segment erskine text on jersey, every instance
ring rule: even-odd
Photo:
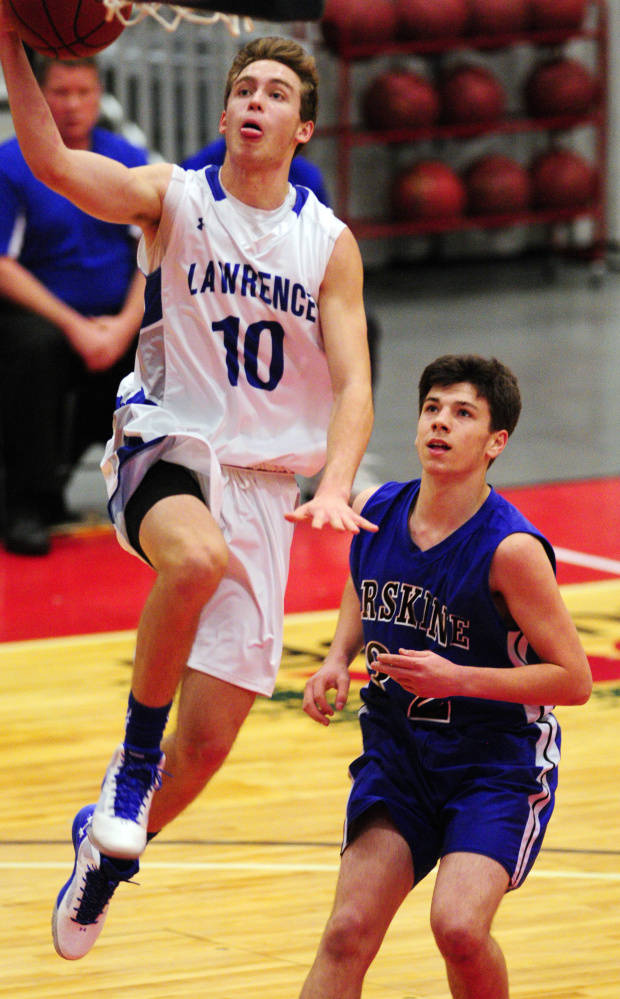
[[[365,579],[360,583],[362,619],[366,621],[392,622],[396,624],[424,631],[430,639],[445,648],[452,645],[462,649],[469,649],[469,621],[452,613],[427,589],[421,586],[392,579],[383,584],[380,594],[377,580]]]

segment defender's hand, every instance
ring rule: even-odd
[[[330,719],[334,714],[334,710],[341,711],[347,702],[350,680],[349,671],[343,663],[330,663],[329,658],[313,677],[306,683],[303,699],[303,710],[314,720],[326,726],[330,724]],[[336,695],[334,707],[327,701],[326,692],[331,689],[336,689]]]
[[[378,668],[392,678],[409,692],[422,697],[442,698],[460,695],[465,667],[457,665],[427,649],[422,651],[399,649],[399,654],[380,653],[375,657]]]

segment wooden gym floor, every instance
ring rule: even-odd
[[[360,749],[355,709],[363,672],[358,665],[350,704],[341,719],[326,730],[310,722],[299,708],[305,678],[317,667],[334,631],[335,609],[346,573],[347,541],[302,529],[296,534],[287,602],[285,653],[274,699],[258,701],[226,765],[197,802],[148,847],[137,884],[120,886],[98,945],[82,962],[65,962],[54,953],[49,924],[54,897],[71,872],[70,826],[78,807],[96,798],[98,784],[121,731],[130,676],[134,629],[151,573],[118,548],[109,529],[94,527],[57,537],[48,559],[25,560],[0,553],[0,894],[0,996],[15,999],[239,999],[295,999],[312,959],[331,904],[338,867],[338,849],[348,785],[347,765]],[[546,532],[557,549],[563,594],[580,630],[597,682],[586,707],[557,709],[563,729],[563,756],[557,805],[540,858],[525,885],[504,900],[494,930],[508,958],[512,999],[617,999],[620,976],[620,781],[620,469],[609,408],[617,407],[617,366],[613,401],[611,360],[589,371],[589,390],[575,377],[584,344],[556,330],[556,340],[585,430],[575,416],[562,439],[559,418],[540,391],[538,412],[524,424],[532,459],[526,466],[524,441],[516,447],[517,461],[498,485]],[[363,999],[447,999],[446,977],[428,926],[432,875],[406,901],[368,975]],[[375,451],[392,477],[391,447],[376,446],[377,438],[391,439],[385,424],[406,426],[412,404],[393,395],[386,410],[392,354],[402,362],[403,338],[391,342],[389,331],[384,338]],[[538,396],[536,353],[548,358],[550,342],[533,343],[541,333],[533,326],[517,345],[504,336],[506,352],[531,374],[521,381],[530,402]],[[557,328],[577,312],[582,324],[603,307],[586,286],[563,296],[554,318]],[[461,321],[479,307],[483,291],[474,296],[469,287],[460,297]],[[375,302],[385,328],[391,313],[378,292]],[[417,318],[428,325],[432,300],[424,299]],[[549,319],[551,307],[543,289],[541,315]],[[603,330],[601,340],[612,353],[618,349]],[[570,415],[570,401],[563,396],[557,406]],[[397,321],[402,300],[389,304]],[[545,392],[561,395],[557,381]],[[430,348],[416,342],[413,349],[422,354]],[[581,447],[588,426],[593,440]],[[539,456],[549,457],[550,475]]]

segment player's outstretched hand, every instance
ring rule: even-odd
[[[319,489],[314,497],[309,501],[301,505],[293,512],[285,515],[286,519],[292,522],[300,522],[304,520],[311,520],[311,527],[319,529],[329,524],[333,529],[341,531],[349,531],[356,534],[362,529],[374,532],[378,530],[377,526],[363,517],[352,509],[339,493]]]
[[[377,668],[392,678],[406,690],[421,697],[441,698],[459,695],[462,691],[461,686],[467,668],[452,663],[448,660],[428,650],[411,650],[399,649],[399,654],[379,653],[376,657]]]
[[[303,700],[303,710],[314,720],[326,726],[330,724],[330,719],[334,714],[335,710],[342,711],[347,701],[350,682],[349,671],[345,664],[326,659],[323,665],[305,685]],[[327,699],[326,694],[329,689],[336,689],[335,702],[333,708]]]

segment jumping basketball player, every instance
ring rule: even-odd
[[[364,646],[370,681],[362,692],[361,726],[364,752],[350,767],[353,782],[348,803],[342,859],[334,906],[312,968],[301,993],[302,999],[360,999],[365,975],[398,908],[412,889],[439,863],[431,907],[431,927],[446,965],[449,985],[454,999],[508,999],[507,971],[502,952],[489,931],[503,894],[522,884],[539,851],[554,804],[560,741],[560,729],[549,704],[583,704],[592,692],[589,664],[555,581],[553,549],[546,539],[485,481],[487,469],[503,450],[518,420],[521,404],[516,378],[496,360],[447,355],[426,367],[419,385],[420,412],[416,445],[422,468],[421,479],[364,491],[353,505],[380,527],[376,534],[359,534],[351,544],[351,576],[345,589],[335,638],[323,666],[305,686],[304,711],[326,725],[334,711],[325,692],[336,689],[335,709],[341,710],[347,700],[350,662]]]
[[[74,820],[75,871],[58,896],[53,919],[54,943],[60,956],[75,960],[88,952],[99,934],[115,887],[134,875],[147,841],[195,798],[224,761],[257,694],[271,695],[281,655],[283,602],[294,522],[309,519],[314,526],[355,532],[375,526],[348,507],[351,485],[372,428],[372,405],[359,250],[350,231],[306,189],[289,186],[288,172],[295,149],[310,140],[316,119],[317,77],[314,62],[296,42],[274,38],[253,40],[238,53],[229,72],[220,127],[228,145],[224,166],[194,173],[161,163],[131,170],[95,154],[65,148],[31,72],[21,42],[4,17],[0,30],[0,50],[17,136],[32,173],[87,212],[111,222],[136,223],[143,231],[138,261],[147,277],[144,319],[134,372],[121,383],[113,433],[103,461],[113,519],[122,542],[153,565],[158,575],[140,618],[125,735],[109,766],[97,806],[83,807]],[[311,475],[327,462],[315,498],[296,509],[298,493],[293,473]],[[177,730],[161,744],[171,702],[180,684]]]

